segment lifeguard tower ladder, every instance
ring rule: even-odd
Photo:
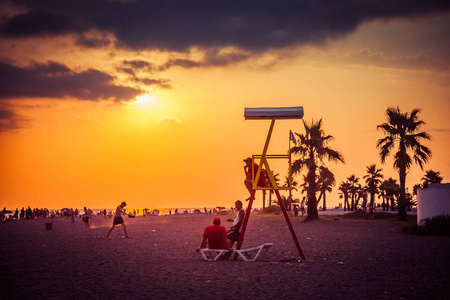
[[[271,124],[268,133],[263,151],[261,155],[253,155],[253,160],[260,158],[259,166],[255,177],[252,173],[252,192],[243,222],[240,236],[237,245],[237,250],[240,250],[245,233],[253,203],[255,196],[256,190],[273,190],[277,196],[278,202],[281,208],[287,224],[289,228],[298,251],[301,258],[305,261],[305,257],[302,250],[283,201],[278,190],[288,190],[292,189],[292,166],[290,153],[287,155],[268,155],[267,152],[276,119],[303,119],[303,107],[273,107],[269,108],[245,108],[245,112],[244,114],[245,120],[271,120]],[[289,166],[289,181],[288,186],[278,187],[269,166],[267,159],[271,158],[287,158]],[[266,174],[270,183],[268,187],[260,187],[257,185],[260,177],[263,165],[266,170]]]

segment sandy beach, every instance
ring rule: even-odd
[[[262,261],[253,262],[235,261],[207,262],[194,250],[199,245],[203,228],[212,223],[213,215],[187,215],[125,218],[128,232],[132,239],[124,239],[123,229],[118,227],[112,232],[110,240],[105,238],[112,219],[96,216],[91,222],[91,229],[84,229],[81,220],[77,219],[73,225],[62,217],[54,219],[53,230],[46,230],[45,224],[50,219],[9,221],[0,225],[0,277],[0,294],[3,299],[220,299],[444,299],[450,294],[450,237],[422,236],[402,233],[401,229],[406,223],[383,220],[334,220],[335,216],[322,216],[319,221],[302,223],[303,218],[294,219],[293,224],[307,260],[301,261],[283,217],[275,215],[268,216],[251,214],[243,249],[266,243],[274,244]],[[224,222],[225,227],[230,228],[230,223]]]

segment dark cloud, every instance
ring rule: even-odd
[[[29,123],[29,120],[25,117],[19,114],[18,114],[12,109],[7,106],[0,103],[0,132],[10,131],[14,131],[27,127]]]
[[[178,66],[184,68],[192,68],[218,66],[225,66],[243,61],[244,61],[250,58],[249,54],[239,53],[222,53],[217,49],[210,49],[205,52],[203,59],[199,61],[194,60],[177,58],[168,60],[165,64],[159,67],[160,71],[173,67]]]
[[[113,42],[109,36],[107,34],[103,33],[99,33],[95,32],[97,33],[85,33],[79,36],[78,37],[75,42],[76,45],[81,47],[82,48],[88,48],[97,49],[106,47],[112,44],[113,44]]]
[[[154,65],[151,63],[145,61],[139,60],[134,60],[130,61],[124,60],[123,63],[123,65],[130,67],[131,67],[134,69],[142,70],[141,69],[148,71],[152,71],[154,69]]]
[[[124,73],[130,75],[134,77],[135,75],[135,71],[131,68],[118,67],[117,70],[119,72]]]
[[[169,79],[143,78],[135,73],[140,73],[141,71],[148,72],[152,73],[155,68],[154,64],[144,61],[140,60],[136,60],[130,61],[125,60],[122,62],[122,66],[118,67],[117,70],[118,71],[132,76],[134,81],[142,83],[148,86],[157,86],[164,89],[171,89],[172,87]]]
[[[82,21],[76,16],[68,14],[61,14],[45,11],[32,11],[31,12],[18,14],[11,18],[6,18],[0,28],[0,34],[6,37],[26,37],[45,36],[60,35],[70,33],[77,33],[84,32],[88,27],[82,23]]]
[[[28,67],[18,67],[4,62],[0,62],[0,100],[3,99],[25,97],[58,98],[73,97],[82,100],[87,100],[96,101],[104,99],[125,100],[129,100],[143,92],[137,89],[129,87],[116,85],[112,83],[114,77],[108,74],[94,69],[78,72],[73,71],[66,66],[55,62],[50,62],[42,64],[35,63]]]
[[[142,79],[136,79],[139,81],[143,83],[148,86],[153,86],[155,85],[161,88],[166,89],[171,89],[172,87],[169,79],[158,79],[144,78]]]
[[[358,52],[340,56],[333,55],[328,57],[321,57],[331,61],[344,63],[378,67],[383,68],[391,68],[403,70],[418,71],[445,72],[449,69],[449,61],[439,61],[425,55],[421,55],[405,57],[387,57],[380,52],[374,52],[367,49],[364,49]]]
[[[396,0],[362,1],[346,0],[342,1],[326,0],[287,0],[283,1],[253,0],[236,0],[222,1],[200,0],[168,0],[130,1],[106,0],[102,1],[84,0],[38,0],[16,0],[15,3],[25,8],[27,12],[7,19],[2,23],[0,31],[4,37],[22,37],[52,35],[58,35],[66,33],[83,33],[90,29],[108,32],[114,35],[119,46],[135,49],[154,49],[178,51],[186,51],[193,47],[210,48],[232,46],[257,52],[309,44],[323,44],[329,39],[341,37],[355,30],[359,25],[368,20],[398,18],[415,18],[434,13],[441,13],[450,11],[450,0]]]

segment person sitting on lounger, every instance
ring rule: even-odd
[[[229,245],[227,238],[227,232],[225,227],[221,226],[221,219],[217,217],[213,219],[213,224],[206,227],[203,233],[201,243],[199,247],[195,250],[199,253],[200,249],[206,248],[206,243],[208,243],[208,249],[228,249],[231,253],[232,251]]]

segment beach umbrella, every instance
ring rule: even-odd
[[[70,209],[66,208],[62,208],[64,209],[61,209],[61,211],[68,211]]]
[[[226,208],[222,206],[218,206],[215,208],[221,210],[222,209],[226,209]]]

